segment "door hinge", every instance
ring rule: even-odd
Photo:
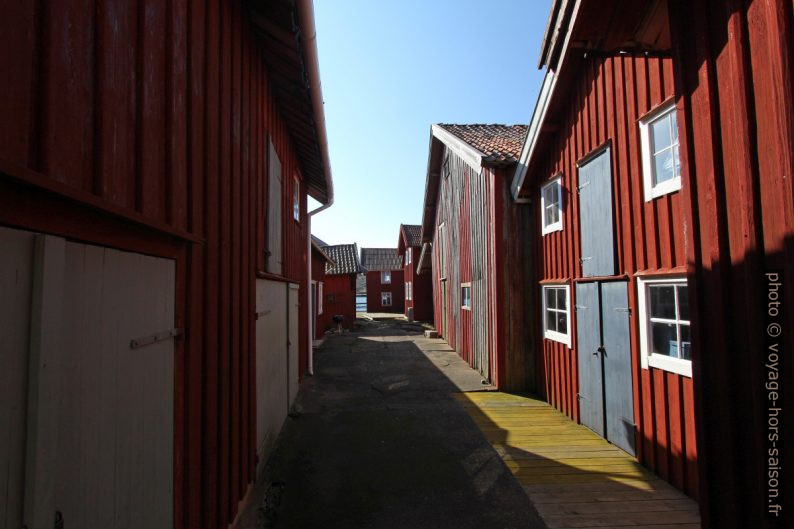
[[[575,310],[585,310],[589,308],[587,306],[579,305],[575,305]]]
[[[624,312],[629,314],[630,316],[631,312],[631,309],[627,307],[615,307],[617,308],[612,309],[617,312]]]
[[[183,329],[179,328],[175,328],[163,331],[146,336],[130,340],[130,348],[135,349],[139,348],[172,338],[175,338],[179,336],[183,333]]]
[[[265,316],[271,313],[271,310],[265,310],[263,311],[255,312],[255,319],[257,320],[261,317]]]
[[[579,259],[580,263],[584,263],[582,262],[593,259],[593,257],[592,256],[588,256],[586,257],[582,257]]]
[[[578,186],[577,187],[577,191],[580,192],[581,192],[582,189],[587,186],[592,182],[588,181]]]
[[[583,399],[587,399],[581,393],[577,393],[576,395],[577,401],[581,401]]]

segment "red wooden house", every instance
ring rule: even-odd
[[[792,104],[792,4],[781,1],[718,2],[673,0],[625,3],[614,1],[554,2],[540,62],[548,69],[512,186],[517,201],[530,203],[537,282],[528,301],[540,310],[528,321],[538,332],[540,390],[553,405],[635,455],[641,462],[700,501],[704,528],[788,527],[792,514],[766,514],[782,501],[774,490],[784,479],[768,472],[779,463],[772,442],[793,431],[772,429],[778,422],[764,381],[781,375],[769,366],[782,343],[774,336],[764,337],[771,323],[794,329],[792,314],[769,311],[768,301],[794,295],[791,284],[779,281],[794,261],[794,205],[792,189],[794,118]]]
[[[282,424],[308,361],[309,216],[307,194],[329,206],[332,194],[311,0],[265,0],[257,2],[89,2],[5,3],[0,18],[0,71],[4,79],[0,92],[0,290],[0,366],[0,481],[3,485],[0,517],[8,527],[52,527],[56,515],[66,527],[103,528],[120,519],[143,528],[228,527],[234,520]]]
[[[336,328],[334,316],[341,316],[343,328],[352,329],[356,318],[355,298],[356,294],[356,280],[362,269],[359,259],[357,244],[352,244],[326,245],[321,248],[329,257],[332,262],[326,263],[324,272],[325,278],[323,289],[320,295],[323,306],[323,313],[319,320],[317,331],[319,339],[327,330]]]
[[[418,263],[421,253],[421,225],[409,225],[401,224],[397,252],[403,263],[405,291],[405,304],[404,313],[409,320],[426,321],[433,321],[433,302],[431,273],[417,274]]]
[[[404,275],[402,262],[395,248],[361,248],[361,264],[366,274],[367,312],[404,313]]]
[[[316,341],[321,339],[325,336],[324,319],[324,292],[326,284],[326,276],[325,272],[327,264],[332,267],[335,263],[323,249],[327,244],[312,234],[311,240],[311,340],[316,346]],[[314,367],[310,363],[310,368]]]
[[[502,389],[531,389],[535,379],[530,353],[532,344],[523,318],[531,308],[524,302],[531,288],[528,250],[530,237],[528,206],[514,203],[510,195],[510,182],[526,131],[526,126],[484,125],[432,125],[421,235],[424,246],[418,265],[419,276],[432,273],[435,326],[448,343],[485,378]],[[526,244],[512,244],[513,241],[526,241]]]

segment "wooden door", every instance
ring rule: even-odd
[[[441,305],[442,325],[441,334],[444,339],[449,343],[448,326],[447,301],[447,281],[441,281]]]
[[[257,453],[259,457],[260,465],[265,462],[287,415],[289,395],[288,378],[288,307],[287,283],[277,281],[258,279],[256,285],[256,405],[257,429]]]
[[[579,206],[581,245],[581,259],[582,273],[584,277],[605,276],[615,275],[615,251],[613,217],[611,161],[611,150],[608,146],[591,155],[579,165]]]
[[[6,480],[5,496],[15,503],[3,507],[8,527],[51,527],[58,524],[89,529],[150,527],[163,529],[173,527],[174,357],[175,266],[171,260],[115,250],[17,230],[0,229],[0,237],[4,250],[0,259],[0,281],[6,282],[8,270],[14,270],[18,287],[9,289],[18,299],[5,295],[0,303],[2,311],[29,333],[27,341],[12,333],[2,349],[2,358],[13,370],[2,370],[13,384],[3,392],[12,399],[1,407],[4,423],[18,426],[21,412],[26,426],[13,430],[0,445],[0,455]],[[19,452],[22,431],[25,445],[23,457]],[[11,404],[16,412],[9,414],[6,404]],[[9,466],[8,453],[16,459]]]
[[[605,437],[604,418],[603,377],[603,367],[600,354],[601,347],[599,289],[597,283],[576,283],[576,306],[577,353],[579,376],[579,386],[578,397],[580,409],[580,419],[582,423],[600,435]]]
[[[635,451],[635,429],[633,415],[633,395],[627,286],[625,282],[576,283],[577,353],[579,376],[579,398],[581,422],[600,435],[633,455]]]
[[[288,345],[288,408],[292,406],[296,398],[299,386],[299,291],[299,284],[289,284],[288,307],[288,327],[289,333],[287,345]]]

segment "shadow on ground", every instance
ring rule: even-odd
[[[302,385],[296,407],[298,413],[288,418],[265,470],[255,487],[250,508],[241,516],[241,528],[416,528],[494,529],[547,527],[524,490],[491,443],[510,436],[484,414],[467,405],[460,393],[487,390],[480,375],[440,340],[426,339],[416,329],[391,321],[363,323],[360,331],[332,337],[315,353],[315,377],[307,377]],[[511,448],[513,460],[522,460],[522,454],[537,460],[538,455]],[[553,461],[556,470],[565,473],[565,466]],[[587,470],[571,469],[578,474]]]

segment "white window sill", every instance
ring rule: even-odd
[[[544,338],[561,343],[567,345],[570,349],[570,335],[559,333],[560,332],[546,330],[544,333]]]
[[[656,354],[652,354],[647,357],[647,366],[642,366],[646,368],[651,367],[660,369],[687,377],[692,379],[692,371],[691,360],[687,360]]]
[[[645,201],[648,202],[665,195],[678,191],[682,188],[681,177],[679,176],[659,184],[651,188],[649,193],[646,193]]]
[[[563,230],[562,221],[546,226],[542,228],[542,235],[545,235]]]

